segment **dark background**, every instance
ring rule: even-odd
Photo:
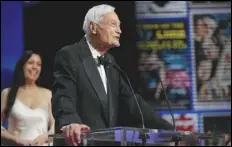
[[[137,59],[138,53],[136,47],[136,25],[135,10],[135,6],[133,1],[129,1],[119,2],[113,1],[109,2],[103,1],[80,1],[76,2],[42,2],[38,4],[28,7],[24,7],[24,41],[25,50],[33,50],[41,54],[43,62],[41,77],[42,86],[51,89],[54,78],[53,79],[53,74],[54,58],[57,51],[62,47],[69,44],[72,44],[80,40],[84,35],[82,28],[83,23],[85,15],[90,8],[96,5],[101,4],[109,4],[115,7],[115,10],[119,17],[122,23],[121,25],[122,33],[120,40],[121,44],[120,48],[111,49],[110,51],[113,55],[119,65],[128,75],[130,79],[134,89],[137,91],[139,84],[139,75],[137,71]]]

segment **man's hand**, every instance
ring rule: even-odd
[[[65,137],[65,139],[68,144],[68,145],[72,145],[76,146],[80,144],[81,142],[81,134],[83,133],[90,132],[90,128],[88,126],[81,124],[72,124],[64,126],[61,129],[62,132]]]

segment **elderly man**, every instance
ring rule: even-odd
[[[77,145],[81,143],[81,131],[94,131],[97,129],[108,128],[118,126],[118,117],[119,107],[123,106],[133,122],[141,124],[141,115],[129,87],[123,79],[120,73],[113,67],[104,68],[104,66],[99,58],[101,56],[108,57],[112,63],[115,63],[113,56],[106,52],[115,47],[119,47],[120,45],[119,39],[121,34],[120,21],[117,15],[114,11],[115,8],[111,6],[102,4],[104,5],[93,6],[87,13],[83,25],[83,29],[86,34],[80,41],[74,44],[66,46],[59,50],[56,54],[54,72],[55,80],[53,86],[53,97],[52,99],[53,113],[55,120],[55,128],[56,132],[63,132],[67,143],[71,145]],[[172,129],[173,126],[159,116],[153,113],[152,109],[137,94],[138,101],[144,116],[145,126],[149,128]]]

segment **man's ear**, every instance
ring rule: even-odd
[[[96,35],[97,31],[97,25],[95,23],[91,22],[90,22],[89,26],[90,30],[91,33],[95,35]]]

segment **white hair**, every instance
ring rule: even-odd
[[[99,23],[101,18],[107,13],[114,12],[115,8],[115,7],[105,4],[103,4],[95,6],[88,10],[88,11],[85,17],[83,25],[83,29],[86,34],[88,33],[88,28],[89,30],[88,26],[90,22],[92,22]]]

